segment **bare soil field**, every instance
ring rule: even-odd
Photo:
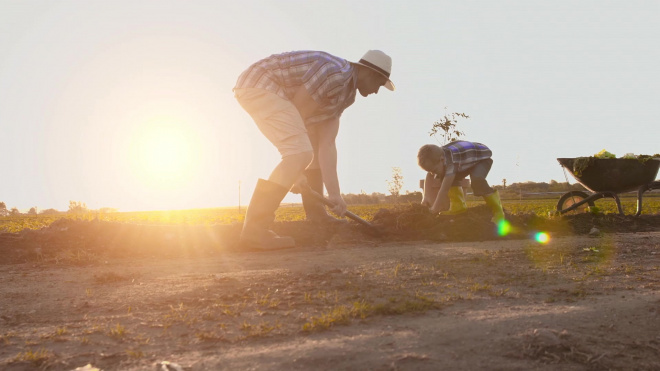
[[[156,363],[168,360],[190,370],[660,370],[660,215],[625,216],[584,214],[545,219],[529,215],[510,216],[511,232],[504,236],[489,222],[490,213],[477,207],[458,217],[431,216],[414,208],[381,212],[373,220],[383,234],[375,236],[354,223],[332,228],[300,222],[275,223],[276,232],[296,237],[298,248],[267,252],[243,252],[233,249],[241,226],[161,226],[61,220],[42,230],[0,234],[0,370],[71,370],[89,364],[104,370],[153,370]],[[534,238],[539,231],[551,237],[545,244]]]

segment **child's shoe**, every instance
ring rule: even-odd
[[[497,224],[501,221],[505,219],[505,218],[499,194],[497,190],[490,194],[483,197],[487,204],[490,208],[493,213],[492,223],[493,222]]]
[[[443,215],[455,215],[460,214],[467,211],[467,206],[464,193],[462,187],[458,186],[454,186],[449,189],[448,195],[450,199],[450,210],[440,213]]]

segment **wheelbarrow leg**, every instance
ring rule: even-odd
[[[635,217],[637,217],[641,214],[642,210],[642,196],[644,192],[648,189],[648,185],[643,185],[645,186],[641,186],[638,190],[637,204],[637,208],[636,212]]]
[[[612,197],[615,201],[618,209],[619,215],[623,216],[624,215],[625,215],[622,207],[621,202],[617,194],[612,192],[604,192],[605,195],[609,197]]]
[[[635,215],[636,217],[640,215],[642,211],[642,197],[643,193],[649,190],[658,189],[660,189],[660,181],[655,181],[650,183],[649,183],[642,186],[638,189],[637,210]]]

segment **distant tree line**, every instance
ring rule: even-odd
[[[8,210],[6,205],[5,202],[0,202],[0,217],[5,216],[7,216],[20,215],[20,214],[19,210],[15,207]]]
[[[578,183],[570,184],[566,182],[558,182],[552,179],[549,183],[543,182],[524,182],[507,184],[505,178],[501,185],[492,186],[499,191],[502,198],[506,198],[510,199],[523,197],[528,198],[558,197],[557,194],[575,190],[586,191],[584,187]],[[395,191],[388,195],[376,192],[369,194],[364,193],[356,194],[343,194],[342,196],[347,204],[376,204],[380,203],[384,204],[401,203],[417,203],[422,201],[422,194],[421,190],[412,192],[408,191],[404,194],[397,194]],[[472,189],[468,186],[467,191],[468,194],[472,193]]]
[[[524,197],[528,198],[539,197],[556,197],[555,193],[563,193],[574,190],[586,191],[584,187],[578,183],[558,182],[552,179],[549,183],[541,182],[525,182],[508,184],[504,178],[501,185],[492,186],[499,191],[502,198],[519,198]],[[422,199],[422,191],[406,191],[405,194],[401,194],[402,177],[400,177],[400,170],[394,169],[393,183],[388,183],[390,194],[375,192],[368,194],[364,192],[357,194],[341,194],[347,204],[370,204],[419,203]],[[50,208],[38,211],[37,207],[32,207],[25,215],[44,215],[65,214],[105,213],[118,212],[115,208],[104,207],[97,210],[92,210],[87,207],[86,203],[78,201],[69,201],[69,209],[65,212]],[[5,202],[0,202],[0,217],[24,215],[15,207],[8,209]],[[471,188],[467,188],[468,194],[472,192]]]
[[[356,194],[342,194],[344,201],[348,204],[378,204],[407,203],[419,203],[422,199],[422,195],[421,191],[410,192],[408,191],[404,194],[399,193],[387,195],[382,193],[376,192],[369,194],[364,193]]]
[[[15,207],[8,209],[5,202],[0,202],[0,217],[27,215],[53,215],[69,213],[70,214],[81,214],[97,212],[106,213],[113,212],[117,212],[117,209],[113,208],[105,207],[98,210],[90,210],[84,202],[76,201],[70,201],[68,210],[64,212],[51,208],[38,211],[37,207],[32,207],[26,213],[22,213]]]
[[[493,188],[497,189],[503,198],[538,197],[542,197],[546,195],[549,197],[554,197],[554,194],[564,193],[570,191],[587,191],[581,184],[577,183],[570,184],[567,182],[558,182],[552,179],[549,183],[543,182],[524,182],[507,184],[506,179],[503,179],[502,184],[493,186]]]

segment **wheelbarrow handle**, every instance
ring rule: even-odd
[[[330,207],[335,207],[336,205],[332,202],[323,196],[313,190],[307,186],[308,187],[303,187],[301,191],[311,196],[320,201],[324,204]],[[359,223],[369,227],[376,230],[374,226],[370,223],[353,213],[347,210],[344,215],[345,216]]]

